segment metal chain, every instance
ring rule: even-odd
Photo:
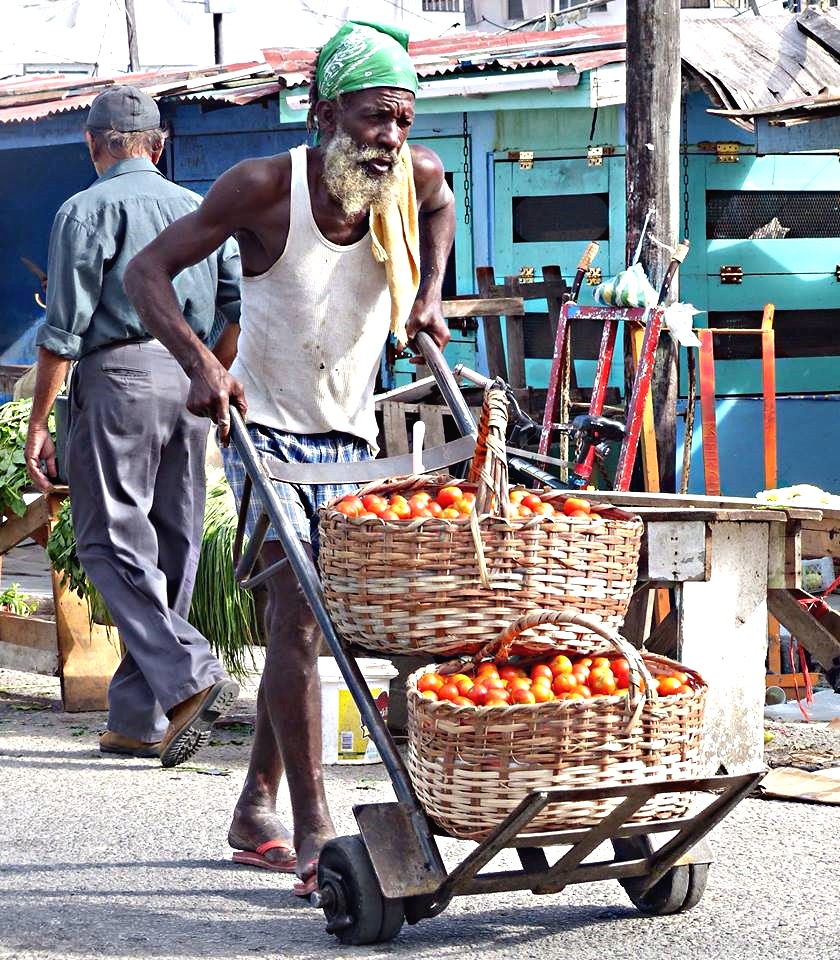
[[[690,235],[689,226],[689,174],[688,151],[687,97],[684,91],[681,101],[682,139],[682,173],[684,216],[684,237],[687,241]]]
[[[465,111],[463,114],[463,163],[464,185],[464,224],[470,224],[471,220],[470,172],[470,150],[468,120],[468,115]]]

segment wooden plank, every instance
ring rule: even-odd
[[[72,712],[106,710],[108,685],[122,657],[118,632],[90,623],[87,604],[72,591],[61,584],[61,575],[53,571],[52,576],[56,615],[55,626],[60,664],[62,697],[65,711]]]
[[[508,381],[507,367],[501,333],[501,326],[498,316],[484,315],[483,320],[488,369],[489,377],[499,376]],[[489,267],[476,267],[476,274],[477,284],[479,292],[483,298],[490,298],[490,291],[495,279],[493,268]]]
[[[509,385],[514,388],[524,388],[526,384],[525,369],[524,308],[517,313],[510,313],[505,316],[505,323]],[[505,278],[506,289],[513,278]]]
[[[409,453],[409,448],[404,409],[405,405],[392,401],[382,403],[383,418],[384,448],[387,456],[395,456]]]
[[[777,524],[771,525],[768,560],[768,587],[774,589],[795,589],[801,587],[801,544],[800,521],[788,519],[783,529]]]
[[[59,662],[55,621],[40,618],[19,616],[3,611],[0,615],[0,667],[51,676],[57,675],[59,671]]]
[[[840,616],[835,614],[835,620],[831,621],[826,617],[825,622],[832,622],[837,626],[838,634],[833,633],[804,609],[798,601],[796,594],[790,590],[768,590],[768,606],[770,611],[823,667],[827,669],[833,665],[835,658],[840,658]]]
[[[835,521],[819,521],[803,520],[801,530],[801,544],[802,556],[809,557],[820,557],[827,556],[840,559],[840,525]]]
[[[0,555],[4,554],[24,540],[48,525],[50,521],[50,509],[47,499],[41,496],[29,504],[23,516],[7,518],[0,527]]]
[[[524,313],[524,303],[522,297],[512,296],[504,296],[457,300],[442,301],[442,312],[445,319],[488,316],[493,317],[502,317],[510,314],[519,315]]]
[[[421,404],[418,406],[420,418],[426,427],[424,446],[428,448],[445,444],[445,433],[443,423],[443,416],[444,408],[440,406],[425,404]]]
[[[667,493],[654,494],[636,491],[606,491],[588,491],[586,496],[594,501],[610,502],[622,506],[704,509],[708,510],[725,509],[751,509],[765,513],[772,513],[803,520],[803,527],[809,525],[817,529],[822,529],[823,519],[826,515],[823,511],[798,508],[776,507],[771,509],[765,504],[753,498],[729,497],[715,497],[704,495],[682,495]],[[837,523],[838,539],[840,539],[840,523]]]

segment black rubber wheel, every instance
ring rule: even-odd
[[[644,914],[660,916],[686,911],[697,905],[704,895],[708,871],[708,863],[672,866],[655,885],[646,891],[641,889],[644,878],[629,878],[619,881],[633,904]],[[617,860],[631,860],[649,856],[654,850],[648,835],[628,838],[617,838],[612,841]]]
[[[345,945],[362,945],[388,941],[396,937],[404,922],[403,900],[390,899],[383,896],[365,845],[361,837],[357,835],[333,839],[324,846],[319,857],[318,880],[321,903],[327,922],[326,930]]]

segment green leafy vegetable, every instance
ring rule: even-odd
[[[22,592],[18,583],[13,583],[0,593],[0,608],[7,611],[20,616],[29,616],[34,612],[38,605],[38,601]]]
[[[27,508],[22,493],[31,483],[25,465],[24,450],[32,402],[31,397],[4,403],[0,407],[0,513],[13,514],[21,517]],[[53,413],[51,411],[48,421],[50,432],[54,436],[55,426]]]

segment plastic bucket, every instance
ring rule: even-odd
[[[333,657],[319,657],[319,674],[321,685],[322,731],[323,739],[322,760],[323,764],[367,764],[381,762],[381,758],[363,722],[358,708]],[[387,719],[390,696],[390,681],[398,672],[388,659],[362,659],[356,660],[362,675],[383,718]]]

